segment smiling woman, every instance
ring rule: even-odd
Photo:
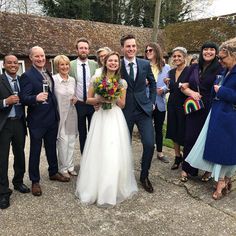
[[[215,84],[214,88],[217,98],[213,100],[211,112],[208,117],[200,134],[198,139],[186,160],[193,166],[212,173],[212,177],[217,181],[216,191],[212,195],[213,199],[217,200],[230,191],[232,186],[231,177],[235,174],[236,168],[236,148],[234,144],[236,137],[236,129],[235,125],[236,115],[235,109],[236,99],[236,37],[222,44],[219,49],[219,56],[221,64],[227,69],[223,75],[223,82],[219,85]]]
[[[186,77],[186,82],[183,87],[182,90],[185,95],[192,97],[196,100],[202,99],[204,105],[204,109],[192,113],[186,116],[186,127],[185,138],[184,151],[183,155],[185,159],[189,153],[197,139],[206,119],[211,107],[211,101],[212,97],[211,95],[212,87],[214,83],[216,75],[221,73],[221,67],[216,57],[218,51],[218,47],[215,43],[211,42],[205,42],[201,48],[201,51],[199,57],[199,64],[193,64],[190,68],[188,73]],[[198,175],[198,169],[194,168],[184,161],[182,165],[181,181],[187,181],[189,175],[194,176]],[[208,181],[210,173],[205,173],[202,178],[202,181]]]

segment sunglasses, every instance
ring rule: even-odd
[[[223,57],[217,56],[216,57],[218,61],[222,61],[226,58],[228,57],[228,55]]]
[[[153,52],[153,49],[147,49],[146,48],[145,53],[149,53],[148,52],[150,53]]]

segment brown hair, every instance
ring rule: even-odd
[[[120,40],[120,43],[122,47],[123,47],[126,40],[131,39],[135,39],[135,36],[131,34],[126,34],[128,35],[123,35]]]
[[[155,57],[157,66],[160,72],[161,72],[163,67],[164,67],[165,63],[163,56],[163,53],[161,48],[160,45],[154,42],[151,42],[147,44],[145,48],[146,49],[148,48],[146,47],[151,47],[153,50]],[[147,59],[146,52],[145,54],[145,59]]]
[[[112,51],[108,53],[104,59],[104,67],[102,73],[104,75],[108,74],[107,73],[107,68],[106,64],[109,57],[113,55],[116,55],[118,58],[119,63],[119,67],[117,71],[114,73],[117,75],[121,74],[120,73],[120,68],[121,64],[120,55],[118,52]]]
[[[83,42],[87,43],[90,49],[90,43],[88,39],[84,37],[80,37],[82,38],[78,38],[76,41],[75,46],[77,50],[78,48],[78,43]]]

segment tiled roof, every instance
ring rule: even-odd
[[[11,51],[18,55],[28,55],[29,48],[36,45],[43,47],[47,55],[54,56],[60,53],[72,56],[76,55],[75,44],[76,39],[80,37],[86,37],[92,42],[91,54],[95,54],[95,51],[100,47],[107,46],[114,50],[120,52],[120,45],[119,41],[122,35],[127,33],[131,33],[137,36],[137,42],[140,49],[139,54],[141,54],[144,49],[144,44],[151,40],[151,29],[136,27],[132,27],[88,21],[46,17],[42,17],[31,15],[4,13],[0,13],[0,55],[3,55]]]
[[[54,56],[58,54],[64,54],[70,56],[76,56],[75,45],[75,40],[80,37],[86,37],[92,42],[91,53],[93,56],[98,48],[103,46],[107,46],[116,51],[120,52],[120,46],[119,42],[120,38],[123,34],[131,33],[137,36],[138,51],[138,55],[143,55],[144,48],[146,43],[151,41],[152,29],[146,28],[126,26],[88,21],[36,16],[32,15],[19,14],[0,12],[0,56],[12,52],[17,55],[26,56],[30,47],[37,45],[43,47],[48,56]],[[236,36],[236,26],[234,18],[224,17],[218,17],[189,22],[184,22],[168,25],[165,29],[160,31],[158,37],[158,41],[167,53],[177,46],[185,46],[189,52],[197,52],[205,41],[210,40],[220,44],[220,43],[225,40]]]

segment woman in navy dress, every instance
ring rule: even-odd
[[[186,82],[182,86],[182,91],[185,95],[190,96],[197,100],[202,99],[204,105],[204,109],[186,115],[186,124],[185,139],[184,150],[183,154],[185,159],[191,150],[196,141],[201,130],[204,124],[211,107],[212,95],[212,90],[215,79],[217,74],[220,74],[221,68],[216,56],[218,51],[218,47],[215,43],[211,42],[205,42],[202,47],[199,58],[199,64],[195,64],[190,67],[188,73]],[[194,176],[198,176],[198,169],[193,167],[187,162],[183,160],[181,176],[181,181],[186,182],[189,175]],[[207,182],[210,178],[210,173],[206,172],[202,177],[202,181]]]
[[[177,47],[172,50],[172,57],[173,63],[176,67],[169,71],[169,78],[165,78],[165,83],[169,85],[169,90],[170,94],[168,99],[167,108],[168,113],[167,114],[167,127],[166,138],[173,140],[174,144],[175,155],[175,159],[174,163],[171,168],[172,170],[177,169],[182,161],[182,156],[180,151],[181,151],[180,147],[184,145],[185,127],[185,116],[183,108],[183,103],[187,97],[181,92],[180,85],[185,82],[186,78],[185,78],[188,71],[188,67],[186,65],[187,50],[182,47]]]

